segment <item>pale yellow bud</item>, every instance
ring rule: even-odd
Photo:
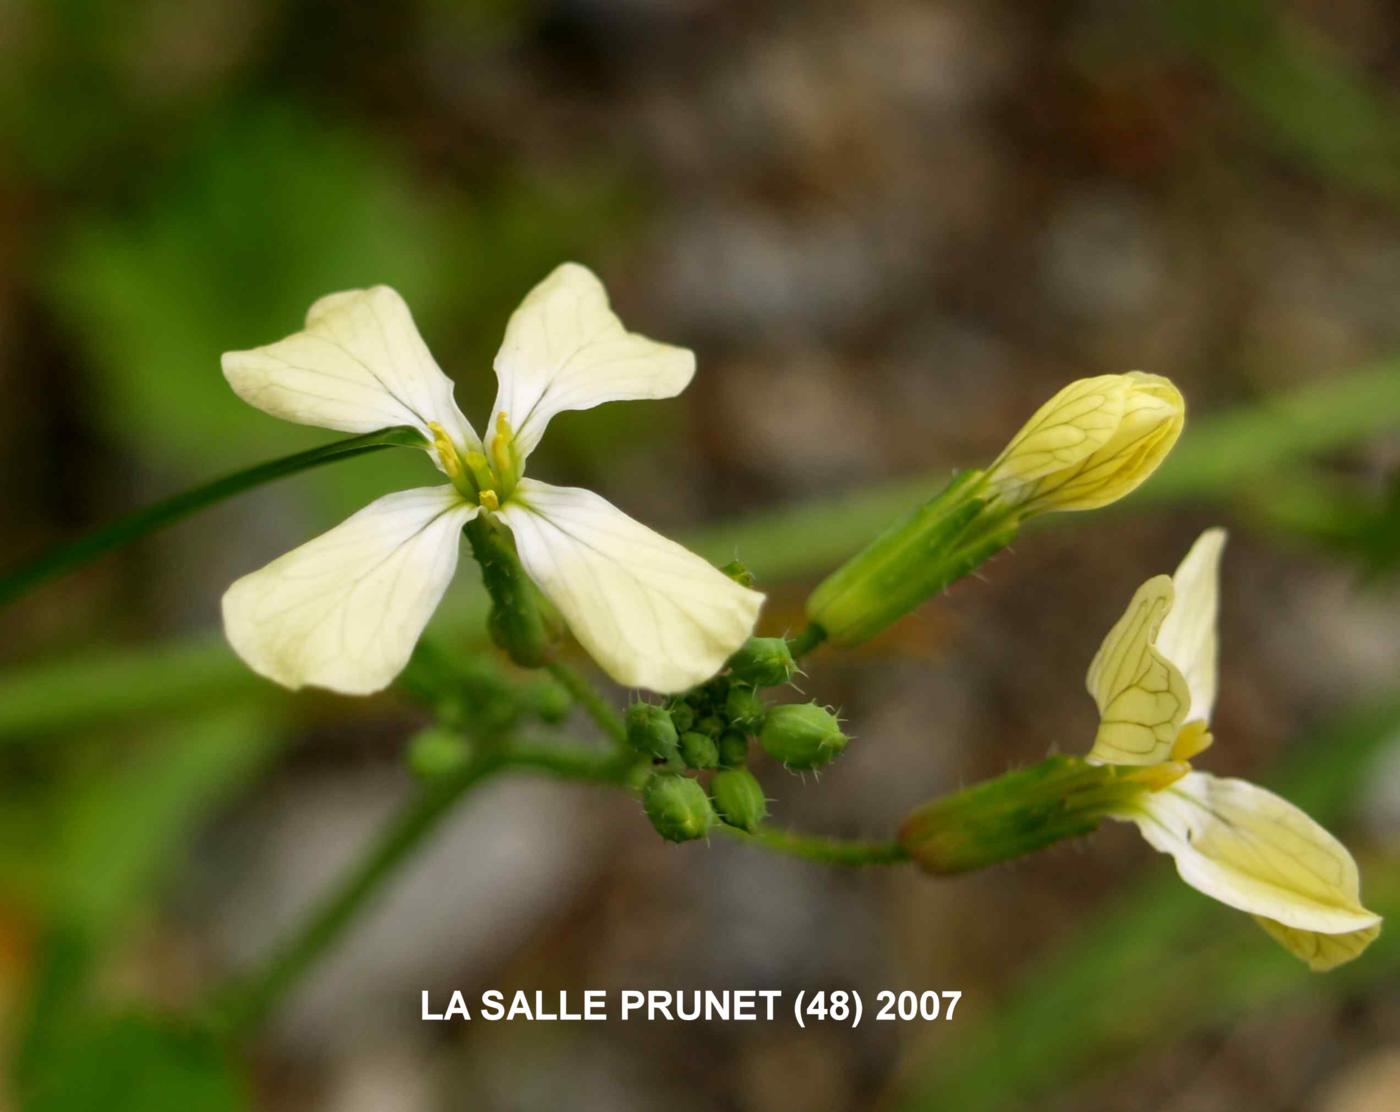
[[[988,471],[988,484],[1003,500],[1019,508],[1023,514],[1090,509],[1106,505],[1128,494],[1153,473],[1176,441],[1184,425],[1185,404],[1181,394],[1167,378],[1137,372],[1080,379],[1068,385],[1041,407],[1010,443]]]

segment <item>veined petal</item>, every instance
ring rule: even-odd
[[[1326,934],[1293,928],[1261,916],[1254,916],[1255,921],[1273,938],[1293,955],[1303,961],[1315,972],[1326,972],[1358,957],[1382,932],[1379,920],[1372,926],[1340,934]]]
[[[1219,566],[1227,534],[1223,529],[1211,528],[1198,538],[1173,575],[1175,600],[1162,623],[1156,639],[1156,647],[1184,675],[1190,694],[1190,705],[1183,722],[1209,721],[1216,695],[1217,685]]]
[[[1113,502],[1131,492],[1153,473],[1178,439],[1185,420],[1185,402],[1176,386],[1165,377],[1133,371],[1120,376],[1126,384],[1121,420],[1109,439],[1075,467],[1047,477],[1037,484],[1032,502],[1045,508],[1065,511],[1093,509]]]
[[[1126,376],[1117,374],[1107,374],[1077,380],[1065,386],[1035,412],[988,470],[993,480],[1005,484],[1028,484],[1047,475],[1074,467],[1107,444],[1121,423],[1128,390]]]
[[[1085,683],[1100,712],[1100,723],[1089,758],[1105,763],[1152,766],[1169,758],[1190,702],[1190,693],[1181,671],[1154,646],[1162,624],[1173,605],[1174,591],[1171,577],[1159,574],[1139,587],[1123,616],[1110,630],[1091,663]]]
[[[1268,791],[1243,780],[1219,778],[1194,770],[1163,790],[1140,797],[1130,810],[1116,816],[1135,822],[1151,846],[1174,857],[1181,879],[1196,889],[1236,909],[1267,919],[1288,931],[1344,937],[1331,946],[1356,946],[1364,933],[1378,926],[1381,918],[1361,906],[1359,873],[1347,848],[1299,808]],[[1284,944],[1301,941],[1296,935],[1283,935]]]
[[[510,319],[494,365],[500,386],[487,436],[494,437],[499,414],[505,413],[514,433],[514,449],[521,460],[535,448],[552,416],[567,410],[585,410],[615,400],[671,398],[683,391],[693,377],[696,359],[690,350],[662,344],[626,330],[611,309],[602,283],[590,270],[574,262],[560,265],[527,295]]]
[[[575,637],[606,672],[619,683],[666,693],[682,691],[714,675],[752,632],[764,595],[735,583],[697,555],[636,522],[594,492],[523,479],[500,515],[512,529],[524,569],[563,615]]]
[[[456,568],[461,529],[480,509],[465,502],[452,486],[412,489],[382,497],[335,528],[235,582],[223,596],[225,634],[235,650],[254,671],[292,689],[311,684],[347,694],[368,694],[386,687],[404,667],[422,631],[440,601]]]
[[[440,424],[459,448],[479,448],[479,439],[454,402],[452,382],[441,371],[418,332],[403,298],[386,285],[331,294],[315,302],[307,313],[305,329],[275,343],[247,351],[225,353],[222,359],[224,375],[240,398],[270,414],[293,422],[355,433],[402,425],[417,427],[431,443],[430,423]]]

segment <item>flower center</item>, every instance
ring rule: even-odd
[[[514,488],[523,470],[522,462],[507,415],[503,412],[497,416],[495,432],[489,443],[490,458],[480,450],[460,451],[441,424],[431,421],[428,426],[433,438],[431,448],[442,469],[459,492],[469,501],[491,511],[498,510]]]

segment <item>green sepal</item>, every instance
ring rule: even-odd
[[[1008,773],[922,805],[906,818],[899,829],[899,842],[923,870],[943,876],[983,868],[1095,830],[1106,813],[1126,805],[1147,790],[1140,771],[1090,763],[1079,756],[1054,756],[1033,766]]]
[[[985,494],[984,472],[969,469],[956,475],[942,492],[895,523],[819,585],[809,598],[805,609],[810,620],[835,646],[850,647],[864,642],[1005,548],[1016,535],[1020,523],[1015,512]]]

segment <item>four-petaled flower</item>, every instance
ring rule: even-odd
[[[763,596],[732,581],[702,559],[633,520],[595,493],[524,478],[523,466],[555,414],[617,400],[669,398],[682,392],[694,374],[694,354],[626,331],[610,309],[604,287],[586,267],[564,263],[532,290],[512,316],[494,364],[499,389],[484,442],[455,405],[452,386],[420,338],[404,300],[387,286],[330,294],[310,307],[304,330],[268,346],[223,356],[223,372],[238,396],[261,410],[291,421],[354,433],[411,425],[448,483],[383,496],[339,526],[234,583],[223,597],[223,615],[228,641],[253,670],[291,688],[312,684],[355,695],[380,690],[399,674],[455,571],[462,527],[484,512],[509,526],[525,570],[600,666],[619,683],[666,692],[683,690],[712,676],[752,632]]]
[[[1086,683],[1100,711],[1100,723],[1090,759],[1101,763],[1141,767],[1135,774],[1146,786],[1130,803],[1109,812],[1113,817],[1135,823],[1153,848],[1173,856],[1182,880],[1209,896],[1252,915],[1271,936],[1315,970],[1326,970],[1356,957],[1380,933],[1381,918],[1361,905],[1358,867],[1340,842],[1296,806],[1252,783],[1191,770],[1189,760],[1212,744],[1209,721],[1216,694],[1218,579],[1225,532],[1214,528],[1201,535],[1173,576],[1158,575],[1142,585],[1092,661]]]

